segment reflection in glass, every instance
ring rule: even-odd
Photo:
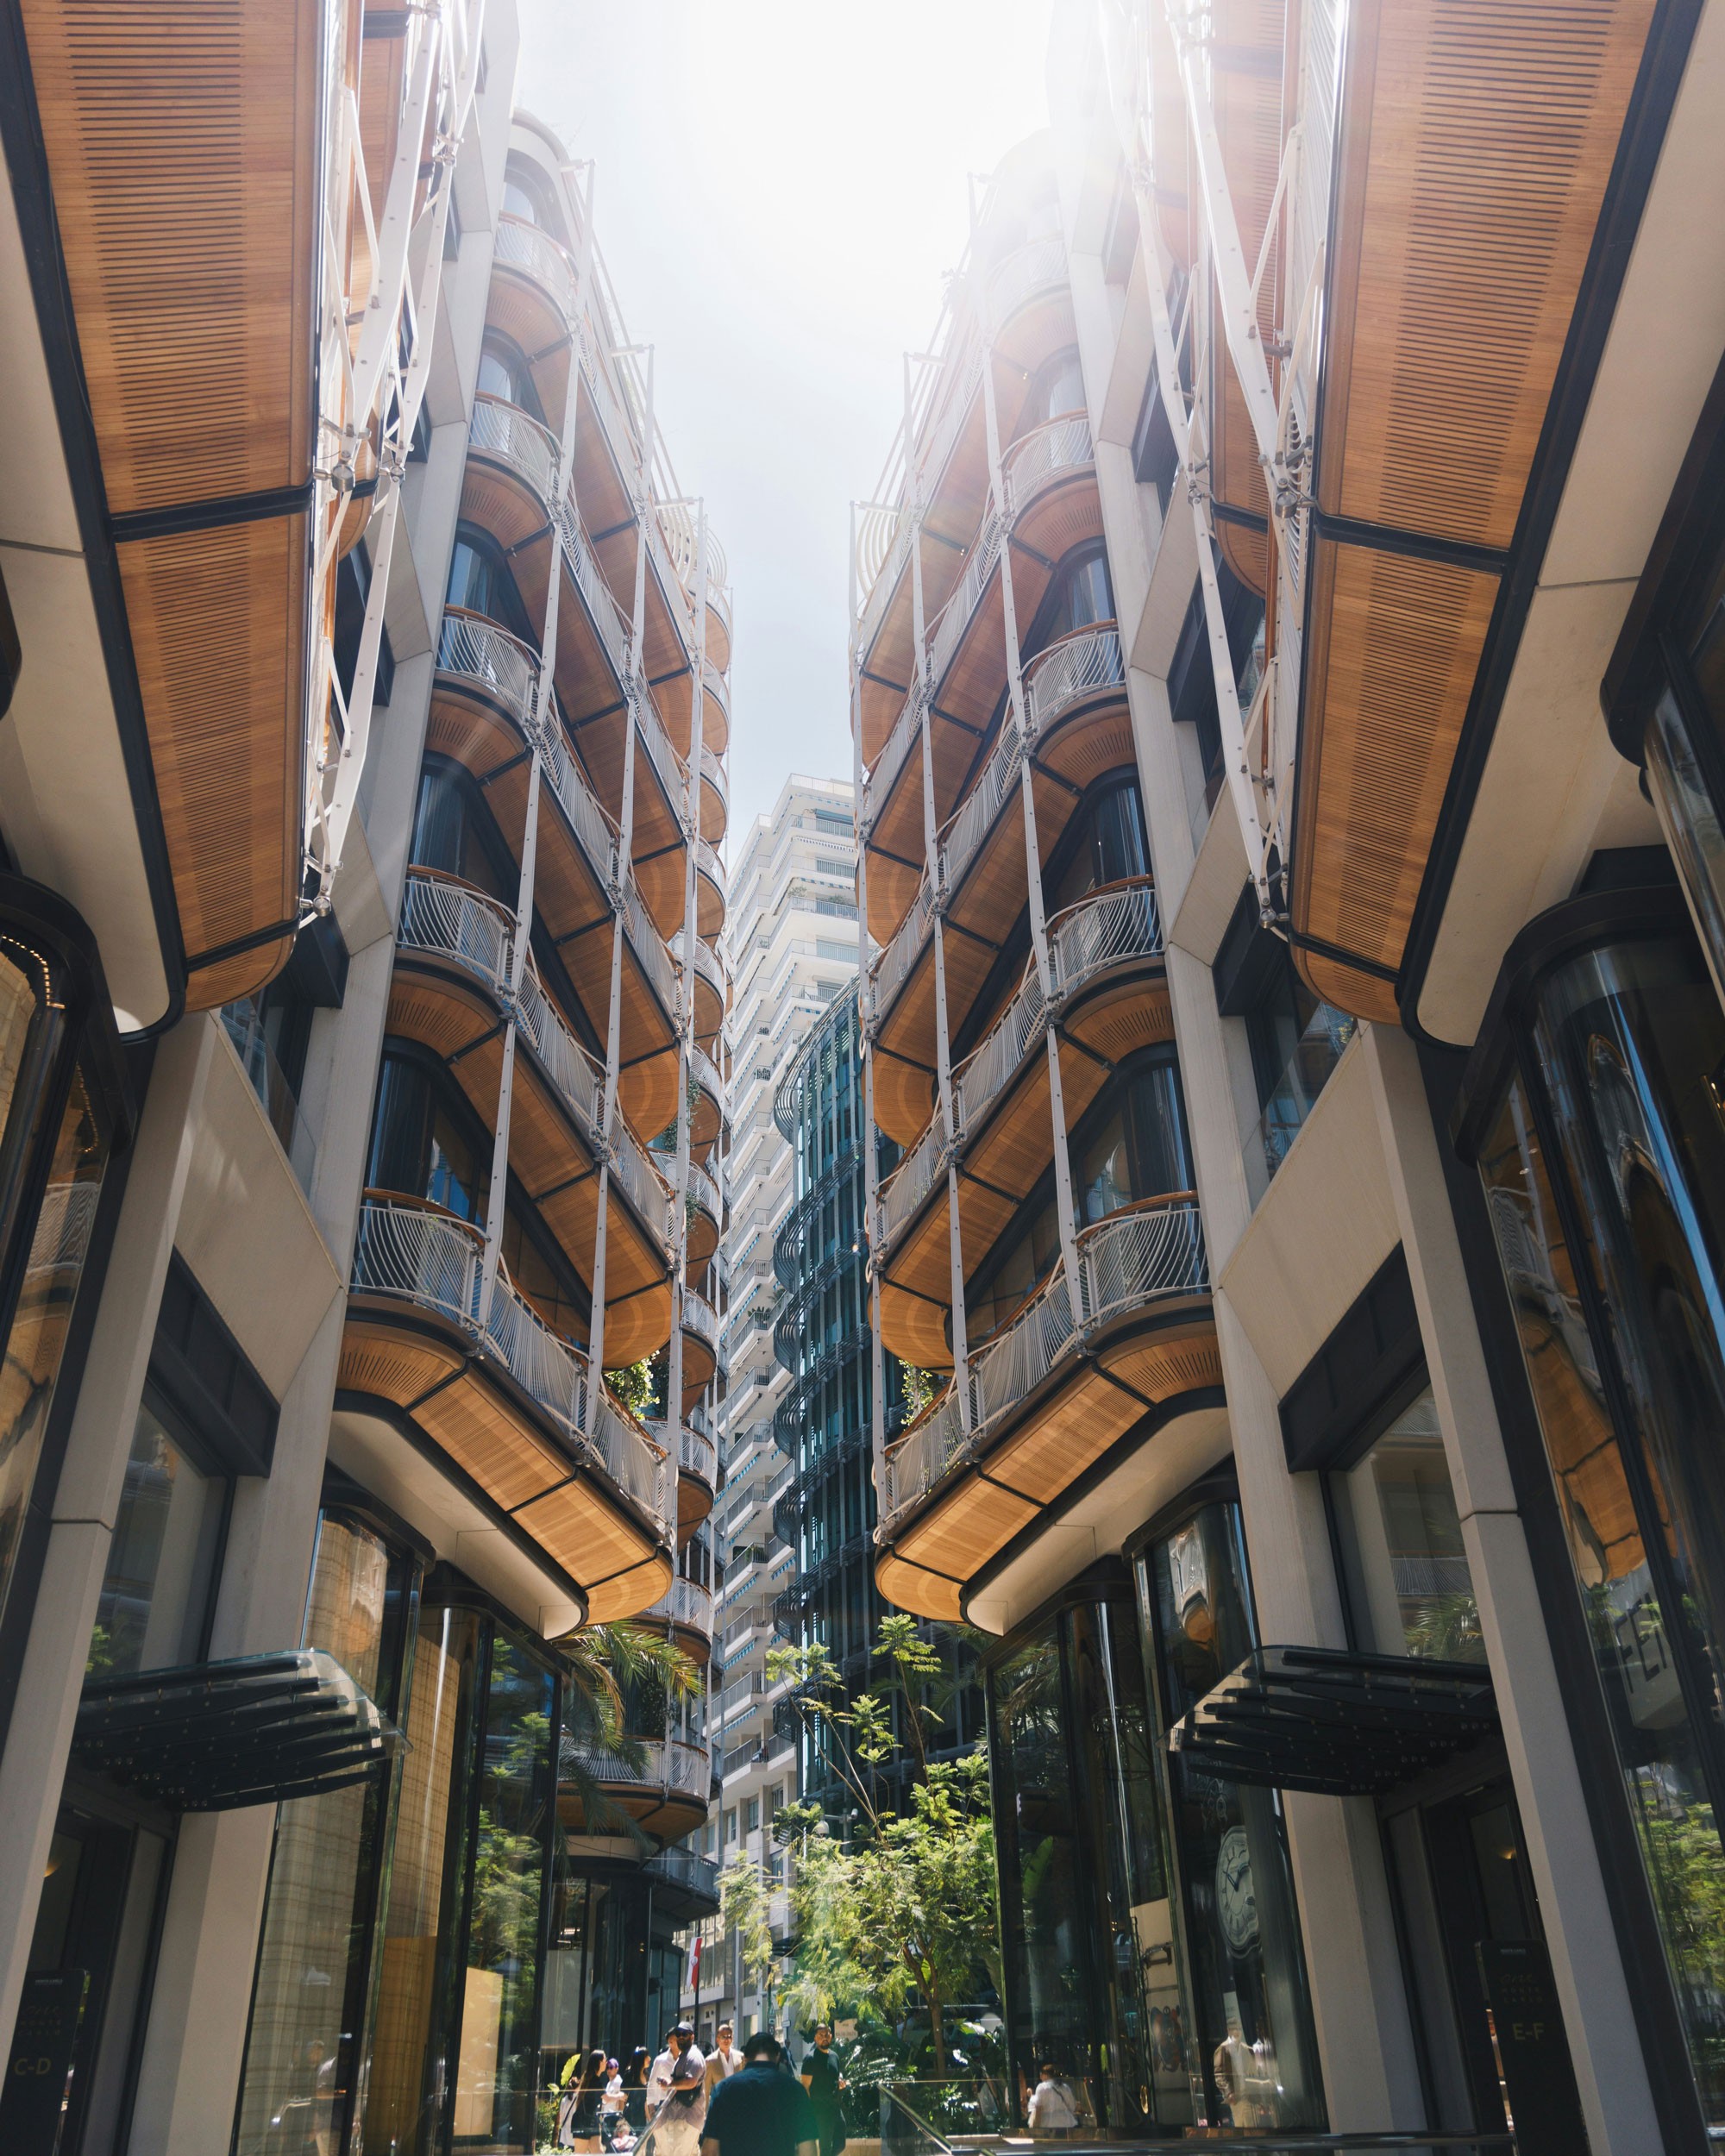
[[[1357,1644],[1372,1652],[1454,1660],[1485,1660],[1477,1608],[1433,1395],[1428,1385],[1352,1468],[1328,1478]]]
[[[109,1144],[93,1111],[81,1069],[72,1070],[69,1097],[53,1123],[56,1068],[67,1040],[65,1011],[37,1007],[34,983],[0,951],[0,1282],[16,1240],[28,1239],[0,1367],[0,1613],[3,1611],[73,1307],[95,1219]],[[40,1145],[51,1131],[53,1150],[34,1219],[24,1218],[22,1208],[41,1163]]]
[[[87,1675],[100,1678],[197,1661],[200,1654],[225,1511],[227,1483],[194,1467],[146,1401],[139,1409],[91,1639]]]
[[[1053,2063],[1075,2095],[1086,2124],[1129,2134],[1192,2119],[1182,2049],[1180,2007],[1148,1716],[1132,1613],[1122,1583],[1061,1611],[995,1664],[988,1680],[1009,2037],[1021,2110],[1042,2064]]]
[[[1076,843],[1070,836],[1065,843],[1074,849],[1049,899],[1050,911],[1057,913],[1099,887],[1149,874],[1149,855],[1138,787],[1132,779],[1093,790],[1074,819],[1078,827]]]
[[[448,2054],[431,2040],[448,2025],[451,1986],[439,1963],[439,1938],[458,1921],[464,1864],[474,1686],[480,1649],[480,1620],[469,1612],[439,1608],[423,1612],[415,1649],[383,1946],[381,1977],[363,2130],[364,2156],[430,2156],[449,2077]]]
[[[1318,2128],[1323,2115],[1302,1950],[1278,1791],[1218,1779],[1165,1752],[1167,1730],[1244,1659],[1256,1644],[1238,1506],[1220,1501],[1204,1507],[1178,1532],[1150,1545],[1138,1558],[1141,1614],[1157,1668],[1157,1744],[1164,1763],[1184,1922],[1186,1990],[1191,2020],[1186,2057],[1194,2114],[1201,2122],[1240,2128]]]
[[[337,2150],[362,2089],[372,1985],[375,1879],[387,1833],[391,1781],[375,1778],[360,1785],[279,1807],[235,2137],[235,2156],[273,2156],[282,2149]],[[407,1570],[372,1529],[338,1513],[321,1517],[302,1641],[331,1653],[387,1714],[398,1712],[398,1671]]]
[[[1626,1788],[1706,2120],[1716,2132],[1725,2125],[1725,1864],[1718,1828],[1722,1747],[1719,1682],[1725,1648],[1725,1375],[1718,1267],[1725,1250],[1725,1131],[1710,1077],[1725,1056],[1725,1020],[1696,947],[1675,937],[1589,952],[1552,969],[1541,984],[1522,1076],[1513,1086],[1479,1165],[1615,1730]],[[1538,1131],[1546,1114],[1559,1151],[1550,1158]]]
[[[454,2140],[480,2139],[487,2148],[532,2148],[538,2060],[538,1951],[556,1783],[553,1755],[555,1685],[549,1669],[516,1643],[499,1634],[493,1641],[484,1737],[453,2109]]]
[[[1722,1000],[1725,1000],[1725,834],[1675,692],[1668,685],[1648,717],[1644,736],[1647,787],[1678,872]]]

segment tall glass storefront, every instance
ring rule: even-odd
[[[385,1778],[280,1808],[235,2131],[235,2156],[273,2156],[288,2147],[371,2156],[443,2156],[452,2149],[525,2155],[536,2143],[543,1977],[553,1908],[558,1680],[553,1665],[523,1633],[442,1567],[421,1581],[417,1555],[363,1514],[330,1505],[321,1518],[304,1642],[331,1651],[401,1727],[405,1741]]]
[[[1618,1769],[1708,2129],[1725,2134],[1725,1732],[1720,1699],[1725,1644],[1725,1017],[1684,906],[1674,890],[1588,898],[1541,918],[1513,947],[1470,1077],[1461,1148],[1478,1165],[1615,1742]]]
[[[1303,1959],[1279,1800],[1275,1792],[1220,1782],[1167,1755],[1167,1729],[1254,1645],[1238,1505],[1214,1491],[1139,1545],[1131,1572],[1119,1562],[1098,1565],[990,1655],[987,1666],[1010,2048],[1021,2103],[1044,2064],[1051,2064],[1078,2095],[1086,2125],[1114,2136],[1209,2127],[1305,2128],[1324,2122]]]

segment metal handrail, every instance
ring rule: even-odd
[[[1060,714],[1076,703],[1105,689],[1125,686],[1126,671],[1119,630],[1110,623],[1083,629],[1044,649],[1026,664],[1024,672],[1026,717],[1033,737],[1044,732]]]
[[[682,1325],[684,1330],[707,1344],[717,1356],[718,1348],[719,1322],[716,1311],[697,1291],[686,1286],[683,1292]]]
[[[926,680],[938,690],[998,564],[1009,528],[1010,518],[996,511],[988,515],[972,547],[963,573],[929,630]]]
[[[1029,241],[1005,258],[994,272],[988,284],[984,312],[991,335],[997,332],[1009,316],[1039,291],[1066,282],[1069,273],[1063,241],[1055,235]]]
[[[991,1429],[1005,1418],[1095,1326],[1160,1297],[1205,1293],[1209,1284],[1200,1214],[1195,1202],[1183,1198],[1170,1204],[1147,1200],[1083,1230],[1076,1238],[1078,1300],[1084,1331],[1075,1326],[1064,1257],[1013,1321],[969,1358],[966,1395],[962,1402],[957,1381],[888,1451],[884,1463],[882,1526],[889,1526],[925,1495],[952,1466],[980,1451]]]
[[[654,1163],[650,1148],[641,1147],[618,1113],[615,1127],[613,1170],[637,1211],[655,1234],[668,1256],[674,1247],[674,1195],[669,1181]]]
[[[531,730],[538,678],[538,658],[530,647],[486,617],[464,609],[447,605],[441,620],[436,671],[477,685],[507,712],[524,733]]]
[[[681,1576],[674,1580],[666,1595],[646,1614],[648,1618],[678,1624],[710,1636],[712,1630],[713,1600],[711,1589]]]
[[[1002,479],[1008,519],[1015,521],[1032,498],[1048,485],[1095,463],[1095,450],[1088,417],[1081,412],[1055,417],[1014,441],[1002,455]]]
[[[557,473],[561,455],[560,443],[547,428],[515,404],[486,392],[476,392],[468,436],[469,448],[493,456],[509,466],[534,492],[541,505],[548,508],[558,501]]]
[[[711,1747],[672,1739],[630,1740],[640,1744],[645,1756],[639,1767],[625,1762],[613,1753],[575,1746],[568,1754],[593,1782],[600,1785],[659,1789],[668,1793],[706,1798],[711,1783]]]
[[[686,762],[675,751],[649,690],[643,684],[630,699],[637,715],[641,737],[669,805],[680,818],[687,806],[689,776]]]
[[[721,760],[714,750],[703,741],[700,757],[700,771],[703,782],[711,785],[718,796],[722,808],[728,813],[729,803],[728,780]]]
[[[574,266],[559,242],[538,226],[510,212],[500,212],[495,222],[494,260],[524,272],[541,285],[568,322],[574,325],[577,312],[577,276]]]
[[[690,1199],[718,1225],[722,1221],[723,1204],[718,1184],[712,1175],[699,1164],[691,1160],[688,1165],[688,1193]]]
[[[670,955],[680,968],[685,962],[686,950],[692,948],[693,954],[693,969],[712,987],[723,1000],[724,993],[724,975],[720,961],[708,945],[697,936],[691,945],[687,943],[687,930],[680,930],[668,945]]]
[[[511,910],[479,888],[441,872],[417,867],[410,870],[405,881],[398,935],[398,943],[451,960],[477,977],[499,999],[507,996],[515,936],[515,919]]]
[[[632,876],[624,889],[624,918],[627,938],[667,1014],[674,1017],[680,1007],[677,981],[671,954],[647,914]]]
[[[1048,927],[1050,967],[1057,997],[1070,995],[1090,978],[1126,959],[1162,956],[1164,940],[1154,887],[1148,880],[1136,880],[1089,893],[1053,918]],[[981,1044],[951,1074],[956,1134],[961,1144],[974,1136],[985,1114],[1044,1033],[1047,1009],[1035,956],[1031,957],[1016,995]],[[876,1246],[882,1256],[932,1189],[944,1140],[944,1122],[937,1113],[880,1191]]]
[[[597,1465],[653,1520],[668,1539],[675,1520],[674,1476],[666,1476],[668,1456],[592,1377],[586,1355],[549,1328],[515,1288],[500,1261],[488,1307],[482,1310],[485,1238],[478,1226],[429,1203],[396,1197],[367,1196],[361,1205],[352,1275],[354,1290],[405,1300],[442,1315],[463,1332],[480,1353],[492,1355],[568,1441],[576,1455]]]
[[[555,503],[552,510],[564,556],[604,645],[619,688],[627,683],[630,676],[628,652],[628,631],[621,611],[592,549],[592,543],[574,502],[566,495]]]

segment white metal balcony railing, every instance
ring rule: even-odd
[[[699,872],[709,881],[723,897],[727,893],[727,875],[724,865],[716,849],[709,841],[697,834],[696,840],[697,865]]]
[[[1007,520],[1014,523],[1028,504],[1049,485],[1094,465],[1095,452],[1088,416],[1076,412],[1055,417],[1014,441],[1002,454],[1002,477]]]
[[[712,1175],[692,1159],[689,1164],[689,1194],[694,1204],[717,1225],[721,1221],[723,1207],[718,1184]]]
[[[713,1307],[694,1290],[686,1286],[683,1294],[683,1330],[706,1343],[717,1357],[718,1351],[719,1320]]]
[[[718,1477],[718,1459],[717,1448],[711,1436],[685,1421],[679,1432],[678,1454],[680,1468],[711,1485],[716,1484]]]
[[[690,1071],[699,1090],[709,1096],[719,1108],[723,1117],[727,1113],[724,1084],[717,1065],[706,1050],[695,1043],[690,1049]]]
[[[679,989],[671,953],[649,919],[631,878],[624,891],[624,924],[627,937],[666,1014],[674,1018],[679,1008]]]
[[[573,1757],[585,1772],[601,1786],[660,1790],[671,1795],[705,1801],[709,1792],[712,1777],[712,1755],[709,1747],[677,1739],[641,1739],[646,1758],[638,1766],[628,1764],[610,1752],[579,1746],[574,1747]]]
[[[517,1291],[500,1261],[488,1308],[480,1309],[485,1238],[477,1226],[426,1204],[371,1197],[362,1202],[353,1269],[354,1290],[396,1298],[437,1313],[461,1330],[481,1354],[492,1356],[573,1446],[649,1514],[668,1539],[676,1517],[674,1461],[592,1378],[586,1357],[553,1332]]]
[[[1050,968],[1057,998],[1068,997],[1091,978],[1128,959],[1159,956],[1165,946],[1154,887],[1144,882],[1113,887],[1088,895],[1054,917],[1048,924]],[[1047,1010],[1038,968],[1032,956],[1015,997],[981,1044],[952,1073],[955,1124],[959,1144],[966,1143],[1044,1030]],[[938,1113],[880,1191],[877,1240],[883,1254],[925,1199],[936,1179],[944,1140],[943,1122]]]
[[[972,1355],[968,1366],[968,1432],[956,1382],[926,1414],[888,1450],[881,1519],[888,1526],[929,1492],[950,1468],[982,1449],[991,1431],[1078,1344],[1063,1257],[1038,1293],[1005,1330]],[[1085,1330],[1161,1298],[1204,1293],[1209,1283],[1198,1207],[1189,1200],[1169,1204],[1151,1203],[1101,1221],[1077,1236],[1079,1307]]]
[[[505,211],[495,220],[494,260],[524,272],[545,290],[573,328],[577,316],[577,280],[574,267],[561,245],[541,228]]]
[[[398,939],[403,945],[452,959],[480,978],[499,1000],[507,1001],[515,931],[514,918],[501,903],[470,887],[422,869],[413,869],[405,881]],[[540,1062],[596,1151],[603,1148],[604,1069],[576,1038],[549,997],[530,956],[515,1003],[517,1018]],[[616,1171],[625,1192],[663,1252],[672,1248],[672,1190],[619,1118],[614,1132]]]
[[[927,679],[938,688],[997,567],[1009,527],[1009,519],[996,511],[988,516],[973,545],[962,576],[929,630]]]
[[[693,970],[709,983],[723,1001],[724,998],[724,979],[721,961],[707,944],[698,937],[693,943]],[[668,945],[670,955],[680,968],[684,963],[686,931],[680,930]]]
[[[563,553],[574,581],[596,625],[619,686],[627,683],[630,676],[628,652],[629,632],[622,611],[604,578],[579,514],[567,496],[557,503],[553,511]]]
[[[680,1625],[710,1637],[713,1623],[713,1598],[710,1589],[696,1582],[678,1576],[673,1581],[670,1589],[648,1613],[649,1618]]]
[[[1010,316],[1030,299],[1067,281],[1068,273],[1063,241],[1056,235],[1029,241],[1005,258],[994,271],[987,287],[984,315],[990,333],[996,332]]]
[[[676,755],[650,691],[642,683],[634,685],[630,698],[641,738],[668,805],[681,819],[687,809],[688,798],[688,770],[683,760]]]
[[[561,456],[560,444],[549,429],[518,405],[482,391],[475,396],[469,432],[469,448],[507,464],[527,485],[549,512],[559,505],[558,467]]]

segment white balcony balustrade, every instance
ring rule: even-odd
[[[500,1261],[488,1304],[483,1308],[484,1235],[479,1226],[426,1202],[379,1196],[362,1202],[352,1275],[353,1291],[400,1300],[439,1315],[461,1332],[478,1353],[492,1357],[561,1435],[578,1462],[596,1467],[654,1521],[663,1539],[670,1540],[675,1523],[674,1467],[665,1451],[593,1380],[586,1356],[551,1329],[514,1287]]]
[[[991,1434],[1077,1345],[1084,1336],[1075,1327],[1064,1258],[1025,1307],[998,1336],[970,1354],[964,1398],[956,1384],[887,1451],[881,1523],[889,1527],[956,1466],[983,1451]],[[1209,1282],[1198,1207],[1189,1199],[1169,1203],[1151,1200],[1082,1231],[1076,1238],[1079,1304],[1084,1332],[1159,1300],[1207,1293]]]

